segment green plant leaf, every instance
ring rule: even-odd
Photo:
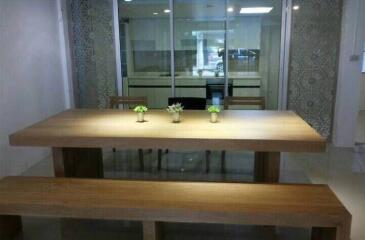
[[[219,106],[213,105],[211,106],[206,110],[210,113],[219,113],[221,111]]]
[[[134,108],[134,112],[139,113],[144,113],[148,111],[148,108],[146,106],[142,105],[139,105]]]

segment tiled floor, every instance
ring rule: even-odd
[[[355,158],[352,149],[340,149],[329,146],[328,151],[322,154],[284,154],[282,163],[281,182],[300,183],[324,183],[330,186],[353,215],[352,240],[365,240],[365,187],[364,158]],[[109,151],[105,152],[104,168],[106,177],[122,179],[160,179],[214,181],[250,181],[252,177],[253,156],[249,153],[228,153],[227,174],[223,177],[219,172],[219,151],[213,154],[211,174],[203,173],[204,166],[204,153],[195,152],[175,153],[170,153],[164,156],[163,163],[163,170],[160,174],[156,170],[156,152],[145,154],[146,170],[142,173],[138,171],[139,167],[136,160],[136,150],[123,152],[119,151],[114,155]],[[141,239],[141,224],[129,222],[95,221],[84,220],[71,224],[72,228],[62,232],[60,220],[54,219],[24,218],[24,240],[31,240],[57,240],[61,239],[61,231],[67,239],[132,239]],[[262,239],[272,239],[272,235],[266,235],[255,227],[216,225],[186,224],[166,224],[164,228],[165,238],[171,240],[194,239],[231,239],[245,239],[249,240]],[[298,240],[310,239],[308,229],[278,228],[276,239],[293,239]],[[51,159],[46,159],[26,172],[25,175],[52,176],[52,163]]]

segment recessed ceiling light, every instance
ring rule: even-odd
[[[123,0],[126,2],[131,2],[133,0]]]
[[[169,9],[165,9],[164,12],[165,13],[170,13],[170,10]]]
[[[299,5],[294,5],[293,8],[293,10],[299,10],[300,6],[299,8]]]
[[[232,7],[228,7],[227,10],[229,12],[233,12],[234,10],[234,8]]]
[[[261,14],[268,13],[272,11],[273,7],[251,7],[247,8],[241,8],[240,13],[243,14]]]
[[[153,15],[158,15],[158,13],[156,12],[154,12]]]

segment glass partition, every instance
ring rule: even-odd
[[[171,95],[171,64],[170,56],[171,52],[170,39],[170,19],[169,0],[137,0],[129,1],[119,0],[119,18],[120,32],[121,58],[123,82],[123,94],[126,96],[146,96],[148,100],[148,106],[151,108],[163,108],[167,106],[167,100]]]
[[[168,97],[199,97],[206,98],[208,104],[222,104],[224,96],[236,96],[265,97],[266,109],[277,109],[278,105],[281,43],[282,0],[162,0],[119,0],[120,37],[124,96],[147,96],[150,108],[165,108],[168,103]]]
[[[186,0],[174,0],[174,28],[175,66],[176,78],[175,76],[176,96],[181,97],[201,97],[205,98],[209,101],[214,97],[218,99],[223,99],[224,93],[224,84],[225,80],[224,67],[225,23],[226,12],[225,11],[225,0],[202,0],[198,1]]]
[[[232,90],[229,95],[234,96],[265,97],[266,109],[277,109],[278,105],[280,61],[281,31],[282,7],[282,0],[256,0],[252,1],[240,0],[228,0],[227,11],[228,15],[227,32],[228,60],[228,83]]]

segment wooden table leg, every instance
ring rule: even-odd
[[[279,183],[280,167],[280,152],[255,152],[254,173],[254,182],[261,183]],[[276,227],[272,226],[259,226],[260,230],[265,232],[274,239],[276,238]]]
[[[144,156],[143,149],[138,149],[138,153],[140,165],[140,171],[142,171],[143,173],[144,169]]]
[[[157,240],[161,239],[162,235],[162,231],[161,227],[162,223],[150,221],[144,221],[143,224],[143,240]]]
[[[9,239],[14,239],[20,235],[21,233],[22,226],[21,221],[21,217],[19,216],[10,216],[0,215],[0,239],[5,240]]]
[[[210,168],[211,152],[210,150],[206,150],[206,160],[205,158],[206,164],[206,168],[205,172],[208,173],[210,172]]]
[[[88,178],[103,178],[103,170],[102,153],[102,149],[98,148],[53,148],[52,151],[53,151],[54,171],[56,177],[65,177]]]
[[[52,148],[53,156],[54,167],[54,171],[55,177],[62,177],[85,178],[103,178],[103,168],[102,153],[102,149],[98,148]],[[80,223],[77,220],[61,219],[60,223],[61,227],[61,239],[69,239],[69,235],[73,233],[74,226],[76,226]]]
[[[325,228],[313,227],[312,229],[311,240],[336,240],[336,228]]]
[[[279,181],[280,169],[280,152],[255,152],[254,176],[254,182],[263,183],[278,183]]]
[[[162,159],[162,149],[158,149],[157,153],[158,153],[157,157],[158,161],[157,168],[158,171],[161,171]]]

